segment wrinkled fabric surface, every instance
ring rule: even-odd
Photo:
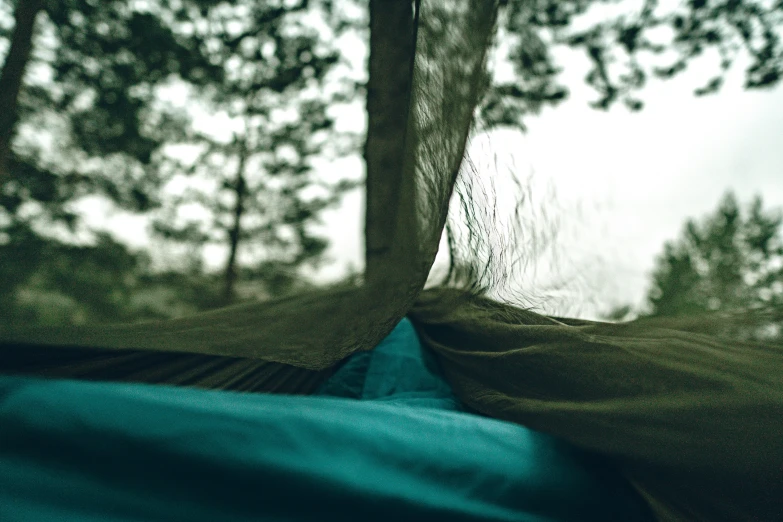
[[[220,392],[158,386],[2,377],[0,383],[0,519],[5,522],[38,521],[265,521],[414,520],[554,522],[623,520],[629,522],[651,520],[643,501],[601,459],[588,456],[555,439],[514,424],[463,412],[458,401],[423,351],[410,323],[405,319],[375,350],[352,357],[313,397]]]
[[[502,305],[481,297],[466,298],[462,293],[444,290],[425,293],[410,314],[425,345],[435,352],[455,393],[466,404],[487,415],[515,422],[566,440],[575,445],[611,457],[628,480],[647,498],[660,520],[705,521],[783,521],[783,352],[776,348],[725,341],[700,334],[634,324],[612,324],[574,321],[571,325],[530,312]]]

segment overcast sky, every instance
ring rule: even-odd
[[[715,209],[722,195],[731,188],[745,204],[754,194],[762,194],[767,206],[783,207],[783,88],[749,92],[742,89],[743,70],[737,67],[719,94],[700,98],[693,97],[692,90],[702,85],[712,71],[706,63],[672,80],[651,82],[642,92],[645,110],[634,114],[619,106],[605,113],[587,107],[595,95],[583,82],[586,62],[564,52],[559,61],[567,67],[562,77],[571,90],[569,101],[528,120],[528,133],[506,131],[473,140],[472,155],[487,176],[509,169],[533,183],[532,194],[542,205],[552,193],[558,202],[552,206],[562,230],[557,240],[554,274],[547,268],[541,276],[531,266],[526,288],[542,290],[533,303],[543,310],[591,317],[615,304],[643,302],[655,256],[661,252],[664,241],[677,237],[687,217],[699,217]],[[344,206],[326,217],[333,244],[330,254],[338,261],[326,274],[338,274],[338,266],[361,261],[361,197],[357,193],[347,198]],[[547,300],[546,287],[563,282],[570,288],[560,298]],[[362,169],[362,163],[354,159],[332,166],[337,169]],[[538,265],[552,266],[552,255],[537,256]],[[537,225],[547,226],[543,216]]]

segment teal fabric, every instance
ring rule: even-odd
[[[568,521],[648,520],[648,512],[631,491],[599,460],[583,455],[555,440],[519,426],[464,412],[423,350],[407,319],[374,351],[355,355],[312,397],[247,394],[159,386],[0,377],[0,521],[115,521],[279,521],[414,520],[555,522]]]
[[[358,353],[350,357],[340,369],[323,385],[317,394],[331,396],[376,401],[413,407],[430,407],[444,410],[461,411],[462,407],[450,387],[443,378],[433,354],[424,350],[409,319],[403,319],[391,333],[372,351]]]

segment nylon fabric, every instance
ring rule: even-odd
[[[433,520],[503,522],[649,521],[643,501],[609,468],[553,438],[510,423],[466,413],[423,350],[409,321],[404,320],[375,350],[353,356],[313,397],[205,391],[185,388],[0,377],[0,521],[101,520],[107,522],[134,520],[245,521]]]
[[[568,326],[555,320],[479,297],[466,298],[462,292],[443,290],[425,292],[410,315],[425,345],[436,353],[449,382],[462,402],[486,415],[522,424],[612,459],[629,480],[653,505],[660,520],[717,521],[783,520],[783,392],[783,352],[760,345],[729,342],[703,335],[635,324],[610,324],[581,321],[581,326]]]

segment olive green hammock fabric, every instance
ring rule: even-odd
[[[457,396],[469,406],[492,417],[515,422],[611,457],[626,477],[648,501],[661,521],[704,521],[783,520],[783,351],[763,346],[724,341],[709,336],[639,324],[611,324],[574,321],[571,325],[478,297],[470,298],[447,291],[426,293],[410,314],[424,343],[436,353]]]
[[[485,56],[491,44],[497,5],[489,0],[422,0],[416,14],[415,53],[412,59],[410,91],[399,96],[408,108],[403,150],[386,150],[403,157],[402,171],[379,176],[382,166],[368,161],[368,195],[382,187],[386,206],[367,208],[394,221],[386,238],[374,253],[373,274],[362,287],[328,289],[264,303],[245,304],[172,321],[148,324],[44,329],[16,328],[0,332],[0,373],[173,384],[258,392],[313,393],[350,354],[374,348],[408,314],[426,347],[436,355],[459,400],[481,414],[518,423],[610,458],[649,503],[661,521],[720,521],[783,520],[783,351],[642,324],[614,325],[552,319],[453,289],[422,291],[437,252],[457,175],[468,175],[463,156],[474,113],[487,82]],[[398,4],[373,0],[372,6]]]
[[[459,292],[444,290],[424,292],[409,314],[424,344],[435,353],[458,399],[476,411],[495,418],[512,421],[608,457],[649,503],[660,520],[699,521],[783,520],[783,353],[760,346],[725,342],[703,335],[631,324],[617,325],[576,321],[570,324]],[[125,381],[173,383],[215,388],[311,394],[333,371],[334,366],[318,370],[258,360],[143,350],[112,351],[62,346],[0,344],[0,373],[17,373]]]

